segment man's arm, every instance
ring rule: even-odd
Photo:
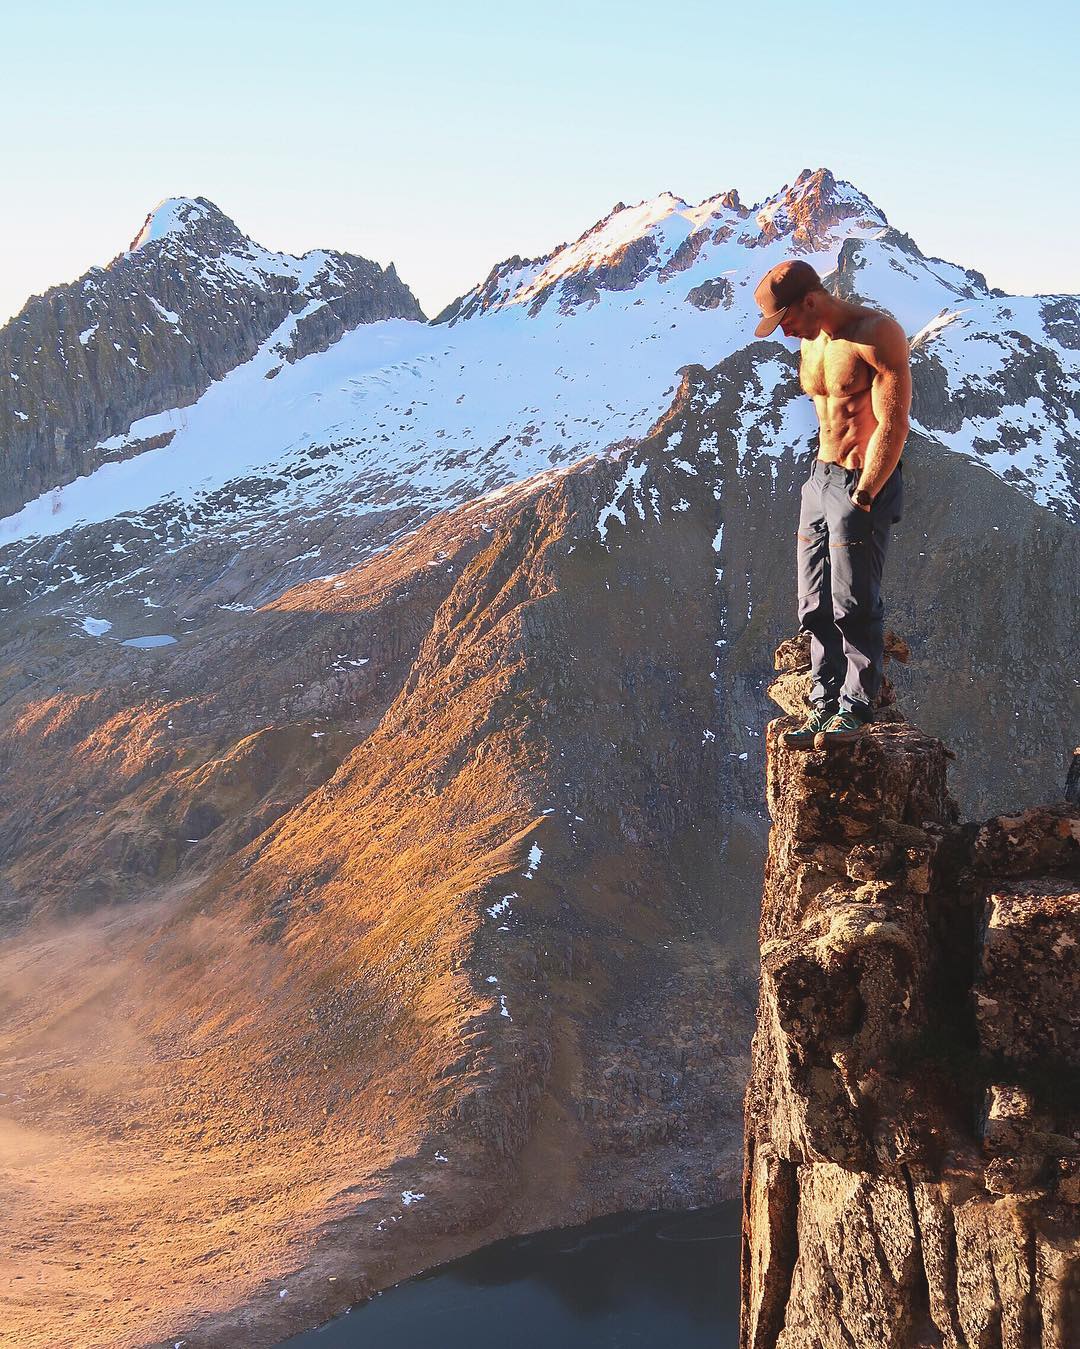
[[[900,325],[883,316],[875,325],[872,341],[860,345],[860,354],[875,371],[871,391],[871,402],[877,425],[866,447],[858,488],[865,490],[874,496],[881,490],[899,461],[908,431],[912,390],[907,339]]]

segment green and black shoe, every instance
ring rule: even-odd
[[[808,749],[813,747],[816,736],[824,730],[826,726],[834,717],[838,709],[838,704],[833,703],[813,707],[804,725],[796,729],[783,733],[783,742],[786,747],[798,749]]]
[[[849,709],[840,709],[827,723],[822,729],[817,745],[826,748],[831,745],[849,743],[858,739],[867,723],[860,717]]]

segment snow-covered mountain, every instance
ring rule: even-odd
[[[325,348],[348,328],[382,317],[424,318],[414,298],[393,271],[352,255],[315,250],[297,258],[270,252],[247,238],[222,212],[205,199],[167,199],[151,212],[130,247],[104,268],[95,268],[77,281],[35,297],[0,332],[0,437],[5,469],[0,487],[0,509],[12,510],[44,490],[93,473],[100,465],[167,443],[167,436],[127,436],[131,423],[151,413],[188,406],[229,373],[265,348],[279,350],[279,359],[291,361]]]
[[[398,293],[393,317],[355,304],[373,265],[322,252],[293,260],[262,251],[205,201],[167,203],[148,220],[133,249],[110,267],[38,302],[63,312],[69,364],[52,397],[94,403],[94,352],[116,349],[115,312],[138,309],[147,340],[199,347],[198,367],[213,377],[198,398],[180,398],[119,428],[76,446],[64,431],[70,454],[101,466],[35,498],[0,522],[0,541],[8,604],[78,584],[123,578],[119,549],[135,526],[172,548],[210,532],[244,543],[252,529],[264,541],[297,511],[359,516],[390,511],[409,520],[597,453],[616,453],[645,434],[666,406],[687,363],[712,365],[745,346],[759,354],[768,397],[776,343],[755,343],[752,289],[765,269],[794,251],[813,263],[835,289],[892,311],[914,339],[917,427],[936,441],[983,464],[1039,503],[1080,520],[1080,305],[1074,296],[1009,298],[990,291],[980,274],[928,257],[855,188],[818,169],[750,209],[729,191],[693,207],[669,193],[635,207],[619,206],[577,240],[538,260],[510,259],[428,325]],[[762,453],[808,444],[814,428],[810,403],[795,399]],[[73,568],[70,530],[118,519],[98,566]],[[206,256],[197,274],[207,287],[194,314],[189,291],[169,285],[178,254]],[[39,417],[23,377],[27,352],[20,351],[4,401],[18,420]],[[157,369],[155,350],[120,354],[121,367]],[[201,349],[216,350],[244,313],[237,340],[214,364]],[[2,335],[9,348],[26,319],[19,318]],[[257,332],[245,316],[265,313]],[[129,560],[145,565],[145,545]]]

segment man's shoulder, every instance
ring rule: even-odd
[[[906,341],[906,336],[902,327],[891,315],[868,306],[861,306],[855,321],[852,340],[865,342],[893,338],[900,336]]]
[[[849,339],[856,346],[864,348],[882,358],[907,359],[909,349],[906,333],[900,324],[889,314],[864,306]]]

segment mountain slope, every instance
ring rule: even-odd
[[[740,1097],[752,1011],[752,945],[764,827],[758,794],[769,643],[791,626],[784,548],[802,457],[753,451],[797,399],[792,357],[776,347],[770,384],[742,353],[711,371],[691,370],[657,431],[620,460],[594,459],[438,516],[353,570],[296,587],[252,614],[232,609],[172,645],[140,652],[52,627],[54,693],[21,680],[18,647],[9,646],[3,744],[11,792],[1,822],[9,912],[22,926],[3,946],[7,1115],[25,1168],[47,1147],[58,1164],[6,1210],[36,1230],[63,1231],[47,1286],[8,1300],[7,1321],[53,1344],[61,1302],[92,1344],[131,1345],[168,1332],[195,1345],[266,1344],[379,1285],[491,1237],[618,1207],[694,1202],[731,1191],[737,1166]],[[923,502],[936,551],[905,538],[894,557],[893,616],[917,622],[915,668],[903,677],[927,721],[948,721],[953,744],[970,734],[983,756],[963,777],[968,793],[1033,791],[1061,757],[1044,732],[1075,696],[1046,665],[1077,636],[1070,606],[1052,601],[1026,652],[978,592],[995,569],[963,561],[985,520],[1010,528],[999,557],[1017,581],[1066,597],[1078,564],[1076,532],[999,481],[931,443],[912,447],[915,484],[941,469],[955,475],[948,500]],[[1017,659],[1016,679],[1043,717],[1039,743],[1014,737],[1028,759],[1010,777],[985,733],[1001,666]],[[966,645],[990,669],[985,695],[957,716],[955,672],[941,678],[944,654]],[[114,1194],[89,1212],[76,1208],[61,1176]],[[129,1291],[142,1308],[100,1303],[106,1276]],[[136,1223],[141,1266],[122,1255]],[[954,497],[977,505],[965,522],[950,506]],[[22,657],[42,657],[28,625]],[[13,1267],[42,1259],[32,1242]]]
[[[714,755],[700,732],[714,699],[707,669],[681,676],[716,639],[711,536],[644,538],[635,558],[605,549],[596,526],[619,475],[611,464],[541,482],[522,498],[439,518],[402,547],[342,578],[293,590],[255,618],[236,618],[198,661],[163,648],[142,699],[97,728],[81,703],[61,694],[30,705],[8,729],[7,751],[22,762],[37,747],[42,791],[57,791],[57,755],[71,784],[37,839],[21,835],[21,879],[61,925],[31,922],[6,947],[8,1090],[24,1157],[39,1155],[46,1137],[68,1173],[110,1190],[118,1168],[127,1183],[91,1212],[77,1211],[53,1170],[6,1211],[64,1235],[48,1286],[5,1311],[28,1345],[54,1343],[61,1299],[88,1344],[135,1344],[167,1331],[194,1344],[267,1343],[326,1308],[329,1272],[345,1298],[472,1240],[489,1226],[505,1231],[617,1206],[684,1201],[734,1184],[745,1027],[753,998],[738,945],[741,875],[699,844],[719,827]],[[297,681],[320,688],[319,716],[251,731],[253,682],[287,702]],[[88,899],[149,898],[104,918],[69,915],[76,874],[116,888]],[[148,1310],[100,1303],[105,1276],[146,1300],[168,1262],[174,1272]],[[661,626],[641,605],[647,588],[675,603]],[[138,1269],[121,1252],[131,1222],[140,1230]],[[724,1032],[710,1025],[718,988],[731,1015]],[[162,841],[151,861],[115,840]],[[123,666],[97,685],[121,693]],[[622,652],[597,682],[600,652]],[[672,727],[666,744],[652,740],[658,719]],[[72,1276],[70,1242],[88,1252]],[[227,1191],[229,1240],[219,1231]]]

